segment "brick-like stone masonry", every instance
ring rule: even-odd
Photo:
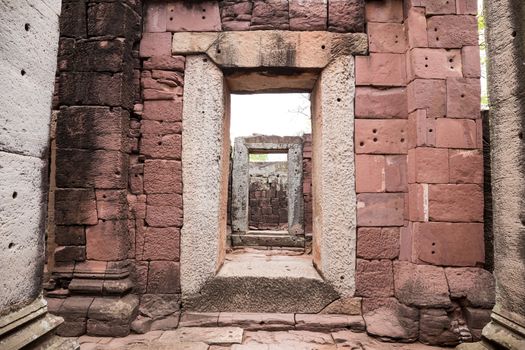
[[[287,182],[288,173],[287,162],[250,162],[249,210],[249,219],[248,224],[250,230],[281,230],[286,231],[288,227],[288,217]]]
[[[102,294],[120,290],[106,280],[128,269],[127,262],[134,262],[133,292],[142,296],[140,317],[150,320],[175,314],[179,307],[179,240],[182,217],[181,137],[182,95],[184,87],[184,56],[171,56],[172,31],[295,30],[363,31],[367,28],[370,56],[356,56],[355,135],[358,242],[357,251],[356,296],[362,297],[362,311],[369,333],[379,336],[435,344],[454,344],[460,340],[478,339],[494,301],[492,276],[484,268],[481,119],[479,111],[480,77],[475,0],[382,0],[322,1],[312,0],[308,7],[295,0],[211,1],[192,4],[152,2],[147,5],[139,52],[136,44],[140,34],[141,4],[133,1],[105,2],[89,1],[76,2],[64,1],[55,106],[58,113],[56,148],[56,262],[53,273],[57,286],[53,295],[67,295],[77,288],[85,292],[91,285]],[[122,319],[111,327],[102,318],[106,298],[78,299],[69,297],[59,305],[73,334],[129,333]],[[98,271],[104,283],[67,283]],[[162,300],[162,316],[153,314],[147,300]],[[126,296],[126,307],[135,307],[136,301]],[[305,182],[305,204],[309,186]]]

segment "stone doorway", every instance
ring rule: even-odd
[[[181,234],[181,280],[183,304],[186,309],[206,311],[318,312],[338,298],[354,296],[356,203],[354,173],[353,119],[354,91],[354,53],[361,53],[358,44],[350,34],[267,32],[244,33],[193,33],[189,36],[185,33],[175,33],[173,40],[173,54],[187,54],[186,61],[183,118],[182,156],[184,222]],[[312,93],[312,143],[313,233],[312,256],[301,259],[287,257],[263,258],[251,255],[251,263],[244,261],[246,256],[227,256],[227,212],[230,134],[230,93],[303,91]],[[291,142],[279,150],[288,150],[288,156],[297,143]],[[271,149],[267,144],[258,148],[264,150]],[[283,297],[275,301],[276,292]],[[197,55],[200,51],[208,55]],[[307,42],[308,48],[301,48]]]
[[[232,159],[232,189],[231,194],[232,242],[233,246],[270,246],[304,248],[303,195],[303,141],[302,137],[256,136],[250,137],[239,137],[235,140]],[[268,163],[263,168],[264,163],[250,161],[250,156],[268,154],[273,155],[284,153],[286,161]]]

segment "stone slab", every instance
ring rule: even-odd
[[[328,304],[339,297],[338,293],[328,284],[324,281],[314,267],[310,258],[306,256],[274,256],[261,253],[247,253],[249,254],[228,255],[224,264],[215,278],[211,279],[198,293],[185,300],[184,309],[199,312],[242,312],[293,313],[302,312],[317,313]]]
[[[223,68],[287,67],[294,68],[323,68],[336,57],[344,55],[353,55],[366,54],[368,46],[366,34],[345,34],[325,32],[255,31],[244,32],[243,31],[215,33],[211,32],[193,33],[174,33],[173,38],[172,53],[183,55],[205,53],[219,66]]]
[[[243,337],[243,329],[238,327],[209,327],[205,328],[193,327],[189,328],[183,327],[173,331],[167,331],[163,334],[161,336],[158,341],[162,343],[191,342],[203,342],[212,345],[241,344]]]

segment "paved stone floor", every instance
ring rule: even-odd
[[[80,337],[81,350],[112,350],[119,349],[142,350],[273,350],[327,350],[338,349],[361,350],[438,350],[443,348],[428,346],[419,343],[411,344],[387,343],[381,342],[369,336],[365,333],[357,333],[346,330],[329,333],[293,330],[285,331],[247,331],[237,327],[184,327],[171,331],[154,331],[140,335],[136,334],[123,338],[101,338],[85,336]]]

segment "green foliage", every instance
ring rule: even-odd
[[[252,162],[264,162],[268,161],[268,154],[249,154],[249,161]]]

